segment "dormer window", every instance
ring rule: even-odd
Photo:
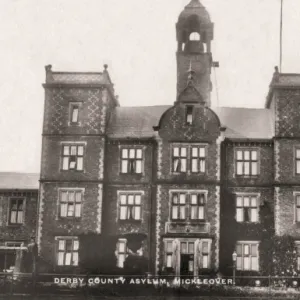
[[[200,34],[197,32],[192,32],[189,37],[189,40],[192,41],[200,41]]]
[[[186,123],[190,125],[192,124],[193,120],[193,106],[187,106],[186,113]]]

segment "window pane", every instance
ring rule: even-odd
[[[252,257],[251,260],[251,269],[255,271],[258,271],[259,267],[258,266],[258,258],[256,257]]]
[[[258,214],[257,209],[251,209],[251,217],[250,221],[253,222],[257,222],[258,220]]]
[[[192,172],[198,172],[198,159],[192,159]]]
[[[244,197],[244,205],[245,207],[249,207],[250,205],[250,201],[249,197]]]
[[[78,114],[79,110],[77,106],[73,106],[72,111],[72,122],[78,122]]]
[[[257,207],[257,198],[255,197],[251,197],[251,206],[253,207]]]
[[[59,250],[64,250],[65,248],[65,240],[59,240],[58,247]]]
[[[237,205],[238,207],[242,207],[243,205],[243,198],[239,196],[237,198]]]
[[[75,209],[75,217],[80,217],[81,215],[81,204],[76,204]]]
[[[257,151],[251,151],[251,159],[253,160],[257,160]]]
[[[76,201],[77,202],[81,202],[82,194],[82,192],[76,192],[75,202]]]
[[[119,244],[119,248],[118,249],[119,253],[125,253],[126,248],[125,247],[126,243],[124,241],[120,241]]]
[[[140,205],[141,203],[141,195],[135,195],[135,203],[136,205]]]
[[[177,219],[178,217],[178,207],[177,206],[173,206],[172,209],[172,219]]]
[[[238,270],[241,270],[242,268],[242,257],[237,257],[236,266]]]
[[[236,249],[236,250],[238,256],[242,256],[242,245],[241,244],[237,244]]]
[[[184,194],[180,194],[180,204],[185,204],[186,202],[186,195]]]
[[[64,253],[63,252],[59,252],[58,255],[58,265],[60,266],[64,265]]]
[[[188,248],[189,246],[188,250],[189,254],[193,254],[194,252],[194,243],[188,243]]]
[[[194,262],[195,261],[191,260],[189,262],[189,272],[193,272],[194,268]]]
[[[241,208],[237,208],[236,213],[237,211],[237,215],[236,218],[237,222],[243,222],[243,209]]]
[[[178,158],[176,158],[175,160],[174,158],[173,165],[173,171],[178,172],[179,172],[179,166],[180,166],[179,162],[180,162]]]
[[[257,162],[253,162],[251,168],[251,169],[252,174],[250,175],[257,175],[258,173]]]
[[[186,172],[186,166],[187,168],[186,160],[187,159],[181,159],[181,172]]]
[[[21,211],[19,211],[17,215],[17,223],[21,224],[22,222],[23,224],[23,212]]]
[[[204,207],[202,206],[198,208],[198,219],[203,220],[204,218]]]
[[[129,152],[129,158],[135,158],[135,149],[130,149]]]
[[[192,157],[198,157],[198,148],[193,147],[192,150]]]
[[[297,202],[297,206],[300,206],[300,195],[298,195],[296,196]]]
[[[186,254],[187,252],[187,243],[186,242],[182,242],[181,245],[181,252],[182,254]]]
[[[63,160],[63,170],[68,170],[69,168],[69,157],[64,157]]]
[[[208,255],[204,255],[203,258],[203,268],[208,268]]]
[[[142,173],[142,161],[140,160],[138,160],[134,163],[137,163],[135,165],[136,167],[135,172],[138,174]]]
[[[123,268],[124,267],[125,255],[123,254],[119,254],[118,259],[118,266],[119,268]]]
[[[191,219],[193,220],[197,219],[197,211],[198,207],[196,206],[192,206],[191,209]]]
[[[187,149],[183,147],[182,149],[181,147],[181,157],[186,157],[187,155]]]
[[[68,195],[68,202],[72,202],[71,203],[75,202],[74,199],[75,201],[75,197],[74,192],[69,192]]]
[[[180,219],[182,220],[186,218],[185,215],[185,210],[186,212],[185,206],[180,206]]]
[[[244,160],[248,160],[246,161],[250,160],[250,151],[246,150],[248,151],[244,151]]]
[[[297,162],[296,173],[299,174],[300,174],[300,160],[298,161]]]
[[[140,206],[136,206],[135,208],[134,206],[134,219],[136,220],[140,220],[141,218],[141,210]]]
[[[300,159],[300,149],[296,149],[296,158]]]
[[[65,254],[65,265],[71,265],[71,261],[72,253],[68,252]]]
[[[127,173],[128,171],[128,160],[122,160],[121,167],[121,172],[123,173]]]
[[[78,146],[78,154],[79,156],[83,156],[84,151],[84,147],[82,146]]]
[[[244,260],[244,268],[242,269],[246,270],[249,270],[250,268],[250,261],[249,257],[244,257],[243,262]]]
[[[73,255],[73,260],[72,264],[73,266],[77,266],[78,264],[78,252],[74,252]]]
[[[122,220],[126,220],[127,216],[127,206],[121,206],[120,209],[120,219]]]
[[[137,149],[136,156],[136,158],[141,159],[142,157],[142,149]]]
[[[77,160],[77,170],[83,170],[83,157],[78,157]]]
[[[75,169],[76,163],[76,158],[77,157],[74,156],[70,157],[69,162],[69,167],[67,168],[71,169]]]
[[[173,149],[173,156],[175,157],[179,157],[179,149],[180,148],[176,147],[174,148]]]
[[[121,154],[122,158],[128,158],[128,149],[122,149],[122,156]]]
[[[167,247],[166,251],[168,252],[172,252],[173,250],[173,246],[172,245],[174,244],[170,241],[167,242]]]
[[[202,249],[203,253],[208,253],[208,242],[204,241],[202,244]]]
[[[64,203],[60,205],[60,216],[62,217],[66,217],[67,215],[67,205],[68,204]]]
[[[250,253],[249,254],[250,248],[249,250],[249,245],[244,245],[244,255],[249,255]]]
[[[251,245],[251,256],[257,256],[257,245],[255,244],[256,245]]]
[[[128,195],[128,204],[132,205],[133,203],[134,205],[134,195]]]
[[[297,213],[296,218],[297,216],[297,221],[300,222],[300,208],[297,208]]]
[[[244,175],[250,175],[250,163],[248,162],[244,162]]]
[[[67,156],[70,154],[69,150],[69,146],[64,146],[63,149],[63,154]]]
[[[237,151],[237,160],[242,160],[243,158],[243,152],[241,151]]]
[[[73,156],[75,156],[77,153],[77,146],[71,146],[71,153],[69,153]]]
[[[172,255],[167,255],[167,261],[166,266],[167,268],[171,268],[172,266]]]
[[[197,195],[196,194],[192,194],[191,197],[191,204],[195,204],[194,205],[198,203],[197,199],[198,199]]]
[[[123,205],[127,203],[126,198],[127,200],[126,195],[120,195],[120,204],[124,204]]]
[[[243,163],[242,162],[238,162],[237,165],[237,175],[243,175]]]
[[[11,223],[15,224],[17,221],[17,212],[16,211],[12,211],[11,214],[10,223]]]
[[[205,153],[205,149],[206,148],[202,147],[200,149],[200,157],[203,158],[206,156]]]
[[[204,173],[205,171],[205,164],[206,166],[205,160],[200,160],[200,172]]]
[[[74,215],[74,205],[73,204],[69,204],[68,207],[67,212],[67,216],[70,217]]]

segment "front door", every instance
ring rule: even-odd
[[[180,275],[183,276],[188,276],[193,275],[194,269],[194,255],[192,254],[181,254],[180,267]]]

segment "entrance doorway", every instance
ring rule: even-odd
[[[195,260],[194,253],[194,242],[181,242],[180,261],[180,275],[185,276],[189,276],[194,275],[194,258]]]

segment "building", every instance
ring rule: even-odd
[[[21,265],[21,258],[17,259],[18,254],[22,252],[17,250],[26,250],[31,238],[35,238],[36,233],[39,181],[39,174],[11,173],[2,172],[0,175],[0,274],[4,270],[11,270],[20,271]]]
[[[214,26],[207,11],[198,0],[192,0],[183,10],[176,25],[177,48],[177,98],[173,106],[121,107],[114,93],[113,85],[106,65],[102,73],[74,73],[53,71],[51,65],[46,66],[45,97],[38,228],[38,239],[40,255],[57,272],[78,267],[79,235],[89,232],[106,234],[143,233],[148,236],[139,253],[150,258],[149,271],[156,274],[195,275],[219,270],[232,272],[232,254],[235,250],[237,255],[236,267],[239,271],[263,273],[267,268],[269,256],[268,242],[272,236],[288,233],[300,240],[299,224],[300,220],[300,115],[299,111],[300,76],[295,74],[280,74],[275,70],[266,104],[264,109],[211,107],[211,69],[218,65],[212,58],[211,46],[214,36]],[[126,238],[121,238],[116,245],[117,265],[122,268],[128,250]]]

